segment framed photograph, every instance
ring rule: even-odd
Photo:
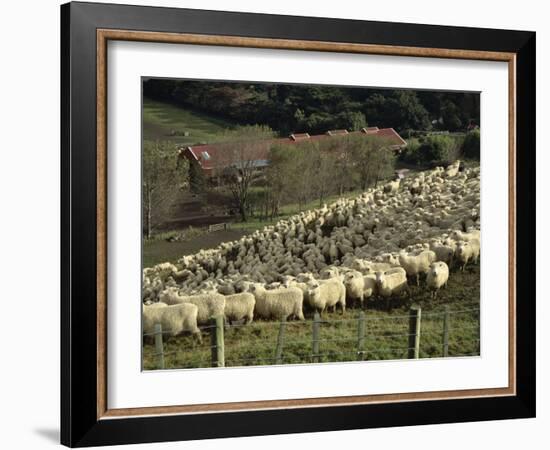
[[[535,33],[531,32],[71,2],[61,7],[62,97],[62,191],[61,442],[72,447],[535,417]]]

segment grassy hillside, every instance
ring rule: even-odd
[[[479,356],[479,322],[480,274],[479,265],[468,267],[464,273],[454,270],[450,275],[448,287],[442,290],[436,300],[431,299],[425,287],[411,286],[411,299],[396,300],[390,313],[385,310],[385,301],[369,301],[366,312],[366,330],[364,348],[367,360],[402,359],[407,357],[409,323],[407,314],[412,303],[422,307],[420,358],[442,357],[443,313],[446,304],[451,312],[449,327],[449,356]],[[272,365],[276,346],[279,324],[273,321],[255,320],[251,325],[236,325],[225,330],[225,357],[227,366]],[[359,308],[348,307],[344,314],[337,312],[324,314],[320,332],[320,362],[356,361]],[[210,367],[210,331],[204,328],[202,345],[194,344],[191,337],[185,336],[167,339],[164,346],[166,368]],[[293,321],[287,322],[283,351],[283,364],[312,363],[312,314],[306,312],[306,322]],[[156,358],[154,345],[146,344],[143,348],[143,369],[155,369]]]
[[[170,141],[180,144],[196,144],[202,142],[212,142],[220,139],[226,129],[234,127],[231,123],[225,121],[208,115],[185,109],[170,104],[149,99],[144,97],[143,102],[143,136],[144,140],[157,140]],[[186,132],[188,136],[182,135]]]

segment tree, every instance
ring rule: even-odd
[[[270,163],[266,173],[265,199],[266,217],[270,216],[272,220],[278,214],[281,203],[289,197],[289,181],[292,172],[295,167],[294,158],[291,148],[287,145],[276,144],[271,146],[269,154]]]
[[[455,131],[460,129],[464,126],[461,119],[461,112],[459,108],[455,103],[450,100],[446,100],[443,105],[441,109],[441,114],[445,128],[451,131]]]
[[[403,151],[399,154],[399,159],[407,163],[412,164],[420,164],[421,162],[418,151],[420,147],[420,140],[417,138],[411,138],[407,140],[407,145]]]
[[[344,136],[331,141],[334,147],[331,151],[336,155],[336,163],[333,172],[339,195],[341,195],[346,191],[352,189],[354,184],[354,166],[355,162],[353,158],[353,150],[355,141],[354,137]]]
[[[333,171],[338,161],[337,154],[324,147],[323,145],[319,145],[319,149],[314,156],[312,171],[311,184],[314,193],[316,193],[319,200],[319,206],[321,207],[326,197],[330,195],[335,190],[335,179],[333,176]]]
[[[195,161],[189,163],[189,183],[191,192],[198,194],[202,194],[206,192],[208,184],[207,180],[201,167],[199,163]],[[181,157],[180,160],[184,160]]]
[[[292,163],[290,170],[287,170],[289,177],[287,181],[287,190],[298,203],[299,211],[306,204],[315,197],[315,183],[313,183],[314,178],[324,175],[317,172],[319,157],[319,146],[315,143],[305,142],[299,143],[289,150],[291,156],[290,160]]]
[[[401,132],[408,129],[424,131],[430,129],[433,120],[435,128],[456,129],[465,127],[469,122],[480,123],[480,97],[479,93],[465,92],[418,91],[409,90],[279,84],[261,83],[150,79],[143,83],[143,92],[146,97],[168,102],[224,118],[240,125],[263,123],[278,131],[283,135],[293,132],[323,133],[330,129],[345,128],[354,130],[359,129],[365,115],[372,126],[392,127]]]
[[[387,178],[393,174],[395,166],[395,160],[396,158],[394,152],[386,146],[382,147],[378,147],[377,151],[373,152],[374,157],[374,161],[372,162],[374,169],[374,186],[377,187],[379,180]]]
[[[265,160],[268,153],[270,143],[268,138],[273,137],[273,132],[268,127],[255,125],[242,127],[227,132],[224,138],[224,143],[220,145],[220,165],[217,171],[224,181],[231,194],[243,222],[247,222],[251,188],[261,177],[261,170],[266,164]]]
[[[466,136],[463,143],[463,152],[465,157],[480,160],[480,132],[478,128],[474,130],[469,132]]]
[[[345,129],[351,131],[356,131],[368,126],[366,118],[364,114],[359,111],[347,110],[336,115],[335,119],[337,128],[341,129]]]
[[[167,219],[169,211],[187,179],[187,170],[186,163],[179,160],[174,143],[145,141],[143,145],[142,164],[142,213],[144,233],[147,239],[151,238],[154,231]]]
[[[277,203],[277,207],[282,202],[298,202],[299,209],[315,197],[319,179],[324,174],[318,173],[320,157],[319,144],[305,141],[293,144],[277,144],[272,146],[270,150],[270,163],[267,171],[266,184],[271,196]]]
[[[351,141],[351,151],[355,170],[360,188],[364,190],[371,184],[376,184],[380,178],[388,176],[394,169],[394,157],[393,152],[390,148],[388,140],[382,137],[374,136],[355,136]]]
[[[415,92],[410,90],[397,90],[384,93],[375,93],[368,98],[365,103],[365,111],[367,119],[371,125],[383,127],[392,127],[400,132],[407,129],[420,130],[428,130],[431,126],[428,113],[418,98]]]
[[[429,135],[420,144],[420,146],[417,151],[418,158],[418,162],[422,164],[435,163],[449,162],[450,159],[454,159],[453,151],[455,147],[454,141],[450,136],[440,135]]]

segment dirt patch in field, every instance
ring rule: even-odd
[[[205,234],[195,237],[188,241],[168,242],[164,240],[146,241],[143,245],[143,267],[148,267],[163,262],[174,262],[183,256],[196,253],[202,249],[208,249],[217,247],[220,243],[239,239],[248,232],[241,230],[225,230]]]
[[[200,195],[186,194],[173,206],[170,216],[160,229],[164,231],[185,229],[190,226],[197,227],[203,227],[208,225],[235,221],[236,216],[231,214],[231,199],[226,194],[215,192],[209,192],[205,195],[201,196]]]

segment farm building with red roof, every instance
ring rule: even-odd
[[[254,145],[248,149],[246,155],[247,163],[259,168],[269,166],[269,153],[272,146],[279,144],[286,144],[290,145],[303,142],[324,141],[344,136],[358,135],[367,137],[372,136],[383,138],[389,150],[399,153],[407,145],[406,141],[392,128],[367,127],[359,131],[351,132],[344,130],[330,130],[326,133],[319,135],[310,135],[306,133],[292,134],[285,138],[267,139],[259,141],[254,141]],[[238,154],[233,153],[229,156],[226,143],[213,143],[211,144],[202,144],[184,147],[179,149],[180,156],[187,158],[191,163],[198,164],[207,178],[216,177],[216,172],[231,166],[237,167],[244,162],[239,160]]]

